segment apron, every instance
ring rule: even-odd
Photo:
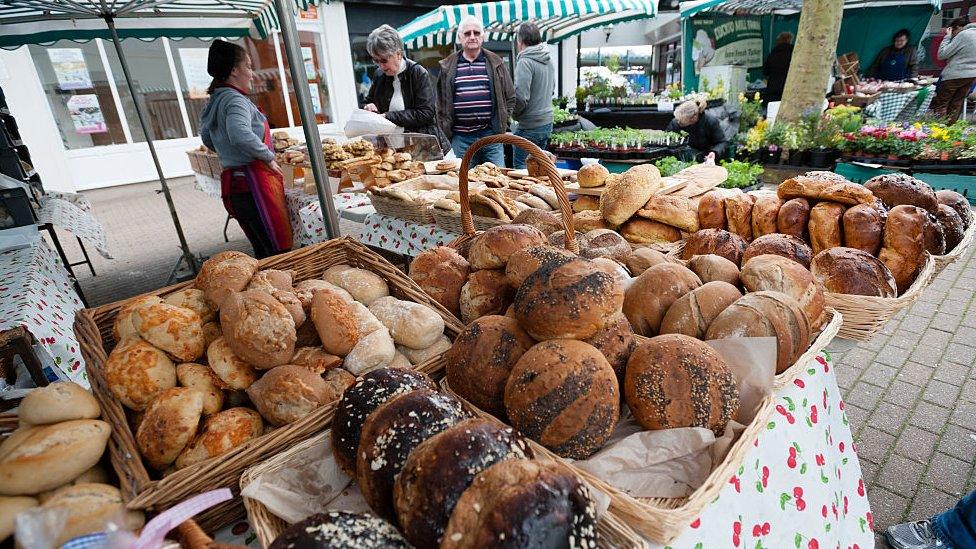
[[[272,244],[274,253],[278,253],[290,250],[293,242],[292,230],[287,208],[282,177],[276,173],[263,161],[256,160],[245,166],[224,169],[221,174],[221,189],[222,199],[226,209],[232,217],[236,217],[229,196],[233,194],[250,193],[252,196],[268,238]],[[265,117],[263,141],[268,148],[273,151],[270,127]]]

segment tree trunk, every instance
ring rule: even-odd
[[[804,0],[802,7],[793,55],[783,94],[782,104],[776,118],[788,122],[796,121],[812,110],[819,112],[822,106],[828,81],[835,61],[843,10],[844,0]]]

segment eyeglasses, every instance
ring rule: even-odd
[[[469,37],[471,36],[476,37],[481,35],[481,31],[477,30],[470,30],[462,33],[462,36]]]

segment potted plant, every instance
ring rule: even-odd
[[[735,160],[721,160],[720,164],[728,170],[728,179],[720,186],[726,188],[739,188],[745,190],[750,190],[761,186],[758,180],[759,176],[764,172],[763,166],[747,162],[743,162]]]
[[[761,151],[761,156],[760,160],[762,164],[780,164],[783,149],[785,144],[787,129],[787,124],[779,123],[781,124],[775,124],[767,129],[765,137],[765,146]]]

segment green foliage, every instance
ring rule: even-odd
[[[728,178],[721,186],[725,188],[742,188],[747,187],[756,183],[759,176],[765,171],[761,165],[735,160],[723,160],[719,163],[728,170]]]
[[[673,156],[667,156],[655,161],[654,164],[659,170],[662,177],[669,177],[692,165],[694,163],[679,160],[679,159]]]

